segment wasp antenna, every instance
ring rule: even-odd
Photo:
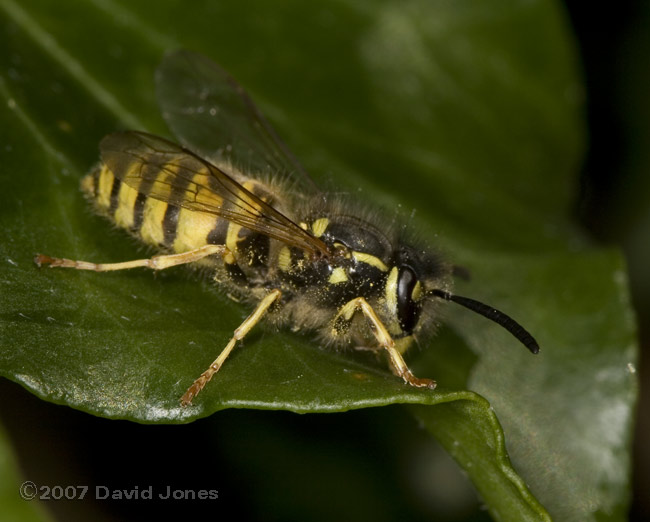
[[[537,342],[530,333],[517,322],[506,314],[494,308],[476,300],[469,298],[452,294],[449,292],[438,289],[434,289],[431,293],[437,297],[459,304],[493,321],[506,329],[534,354],[538,353],[540,348]]]

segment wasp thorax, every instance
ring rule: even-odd
[[[410,335],[417,326],[421,314],[423,290],[421,280],[422,264],[412,249],[401,246],[396,247],[393,241],[388,238],[384,232],[367,222],[353,216],[334,216],[327,218],[318,218],[311,221],[311,229],[314,234],[326,243],[335,255],[323,261],[329,277],[319,279],[328,283],[319,293],[324,303],[340,306],[357,297],[362,297],[372,302],[392,333],[399,336]]]
[[[358,296],[370,297],[380,294],[389,271],[388,265],[391,255],[391,245],[387,238],[375,227],[357,218],[349,216],[337,216],[328,218],[318,218],[311,221],[311,229],[314,235],[323,241],[334,254],[328,259],[323,261],[327,276],[320,278],[319,283],[328,282],[321,295],[327,303],[338,306]]]

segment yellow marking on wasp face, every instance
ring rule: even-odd
[[[398,334],[402,332],[397,316],[397,287],[399,271],[397,267],[393,267],[391,270],[387,279],[384,291],[385,303],[389,318],[387,325],[388,330],[393,334]]]
[[[391,314],[395,314],[397,309],[397,291],[398,269],[397,267],[393,267],[386,281],[385,290],[386,306],[388,310]]]
[[[114,216],[116,224],[125,228],[130,228],[133,224],[133,211],[138,192],[122,182],[118,197],[118,204]]]
[[[173,245],[174,252],[183,252],[196,249],[207,244],[207,237],[214,227],[215,220],[213,215],[189,210],[181,207],[179,211],[176,232],[176,236]]]
[[[411,294],[411,299],[414,301],[418,301],[422,296],[422,286],[420,282],[421,281],[417,281],[415,285]]]
[[[312,223],[312,229],[314,236],[318,238],[324,233],[327,228],[329,224],[329,218],[320,218]]]
[[[362,262],[368,264],[377,268],[382,271],[388,271],[388,266],[383,263],[380,259],[373,255],[361,252],[353,251],[351,256],[358,262]]]
[[[279,252],[278,261],[278,266],[281,270],[286,272],[290,269],[291,265],[291,254],[290,250],[287,246],[283,246]]]
[[[168,204],[153,198],[148,198],[145,203],[143,211],[143,218],[142,225],[140,229],[140,235],[144,241],[150,244],[155,245],[163,244],[164,240],[163,221]]]
[[[106,209],[110,208],[110,198],[114,177],[108,168],[104,165],[102,165],[100,172],[97,188],[98,188],[97,195],[97,202],[100,207]]]
[[[299,225],[303,230],[307,231],[309,227],[308,227],[307,223],[303,222],[300,222]]]
[[[336,284],[348,281],[348,277],[345,271],[342,267],[336,267],[332,272],[328,280],[329,284]]]

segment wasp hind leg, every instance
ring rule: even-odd
[[[362,297],[357,297],[341,307],[333,322],[333,328],[332,333],[336,336],[343,330],[349,327],[353,317],[356,312],[362,312],[366,318],[370,328],[381,348],[385,349],[387,353],[392,371],[396,376],[400,377],[408,384],[415,387],[425,387],[431,389],[436,388],[436,382],[430,379],[415,377],[408,367],[390,334],[370,304]]]
[[[281,290],[275,289],[265,296],[259,303],[256,308],[242,323],[234,332],[233,336],[215,361],[211,364],[209,368],[198,377],[181,398],[180,401],[183,406],[188,406],[196,396],[219,370],[236,345],[238,341],[242,340],[249,332],[261,319],[269,309],[281,296]]]
[[[35,256],[34,261],[39,267],[45,266],[56,267],[71,268],[79,270],[89,270],[98,272],[122,270],[140,267],[149,268],[155,270],[160,270],[179,265],[195,262],[208,256],[217,254],[227,259],[231,254],[230,250],[224,245],[216,245],[208,244],[196,249],[181,253],[165,255],[158,255],[154,257],[123,262],[113,263],[95,263],[84,261],[61,258],[56,258],[45,255],[39,254]]]

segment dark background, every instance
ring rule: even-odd
[[[587,115],[590,134],[586,160],[582,172],[582,196],[575,206],[579,218],[597,241],[623,247],[628,261],[631,287],[639,325],[641,359],[638,368],[642,385],[638,408],[634,450],[634,497],[630,520],[650,520],[650,452],[647,443],[650,439],[650,424],[647,413],[650,402],[648,386],[650,375],[649,346],[650,292],[648,284],[650,261],[650,169],[650,51],[650,3],[642,0],[630,0],[613,4],[603,4],[570,0],[566,2],[571,22],[574,28],[583,64],[587,99]]]
[[[247,489],[283,491],[275,500],[278,517],[331,520],[342,514],[333,504],[347,505],[347,520],[417,520],[432,513],[410,496],[402,467],[409,463],[409,450],[420,443],[407,424],[412,421],[398,408],[355,412],[337,416],[299,416],[284,412],[248,412],[232,410],[187,426],[146,426],[97,418],[70,409],[43,402],[6,380],[0,382],[3,421],[19,453],[25,475],[41,483],[79,483],[78,477],[88,477],[87,482],[122,488],[129,484],[175,484],[184,489],[206,488],[206,474],[219,491],[219,501],[189,507],[180,503],[106,503],[99,506],[84,502],[54,503],[50,506],[62,520],[140,520],[159,516],[229,518],[236,514],[240,520],[266,518],[250,500]],[[586,160],[581,175],[581,197],[575,204],[576,215],[597,241],[623,247],[629,261],[631,286],[639,320],[642,358],[638,368],[641,380],[647,383],[650,372],[647,355],[650,303],[650,189],[650,66],[650,3],[637,0],[602,5],[570,0],[566,3],[582,59],[587,99],[587,116],[590,134]],[[650,448],[650,422],[644,413],[650,404],[647,385],[641,391],[634,457],[634,496],[630,520],[650,520]],[[323,459],[309,458],[313,453],[305,449],[301,468],[294,468],[276,460],[288,440],[299,455],[304,439],[318,446]],[[336,483],[342,466],[359,470],[359,477],[376,476],[374,483]],[[448,520],[489,520],[474,501],[466,514],[457,508]],[[245,445],[246,433],[265,432],[266,446],[255,450]],[[405,423],[403,431],[385,433],[385,426]],[[43,440],[62,441],[63,447],[43,448]],[[225,447],[223,454],[204,454],[207,447]],[[384,422],[384,416],[404,416],[403,423]],[[254,464],[263,461],[270,462],[267,470]],[[335,461],[341,454],[349,456],[346,462]],[[398,477],[398,481],[385,481],[381,477]],[[46,478],[48,473],[56,473],[56,480]],[[62,472],[76,478],[65,481]],[[312,506],[319,506],[316,516]],[[401,440],[399,448],[392,443]]]

